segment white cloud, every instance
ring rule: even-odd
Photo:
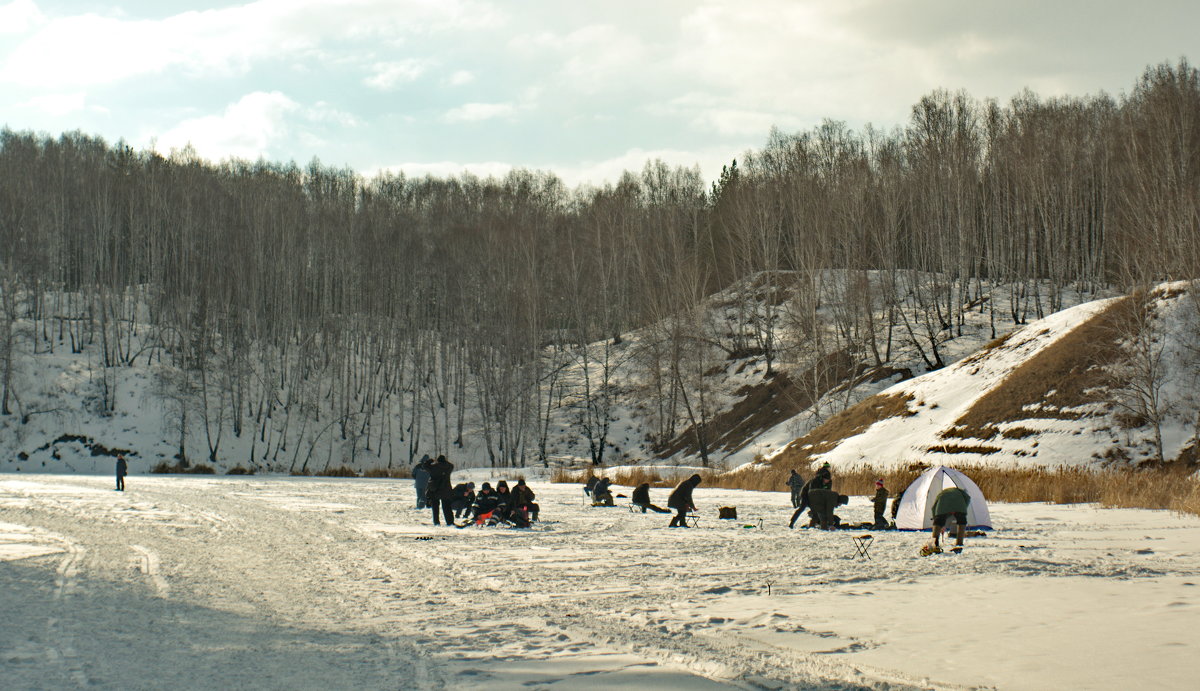
[[[0,6],[0,35],[15,35],[25,33],[45,21],[45,17],[32,0],[14,0],[13,2]]]
[[[460,86],[468,84],[475,80],[475,76],[472,72],[464,70],[459,70],[451,74],[447,81],[448,84],[452,86]]]
[[[448,110],[443,118],[448,122],[454,123],[465,122],[477,122],[502,117],[512,116],[516,111],[516,107],[510,103],[468,103]]]
[[[221,114],[205,116],[184,121],[171,129],[158,135],[155,148],[161,151],[180,150],[190,144],[200,156],[213,160],[236,158],[252,160],[270,155],[272,145],[285,138],[289,133],[287,117],[301,108],[298,104],[278,91],[250,93],[225,108]]]
[[[317,50],[327,40],[395,39],[399,35],[480,28],[497,21],[497,14],[474,0],[349,0],[334,3],[321,0],[258,0],[245,5],[205,11],[191,11],[158,20],[134,20],[86,14],[50,19],[11,51],[0,70],[0,81],[32,86],[104,84],[179,68],[191,73],[241,74],[256,61],[298,55]]]
[[[378,63],[373,66],[373,74],[364,80],[364,84],[372,88],[383,91],[391,90],[402,84],[411,83],[420,77],[426,69],[424,62],[414,59],[408,59],[398,62]]]
[[[54,93],[35,96],[24,102],[19,103],[17,107],[28,108],[53,117],[58,117],[82,111],[103,113],[108,110],[97,106],[87,106],[86,95],[83,91],[70,93]]]
[[[618,88],[642,80],[649,73],[655,72],[657,68],[648,48],[631,31],[608,24],[593,24],[562,34],[544,32],[539,34],[518,36],[509,41],[509,47],[518,54],[529,58],[546,60],[555,66],[556,78],[560,85],[576,92],[592,94],[611,88]]]

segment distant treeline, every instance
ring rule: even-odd
[[[1063,293],[1197,276],[1200,263],[1200,72],[1182,61],[1149,68],[1126,95],[1044,99],[1026,91],[1005,104],[938,90],[918,101],[906,128],[855,131],[833,120],[795,135],[774,130],[765,146],[730,164],[710,187],[695,169],[671,168],[658,160],[603,187],[567,188],[553,173],[516,170],[501,178],[362,177],[347,169],[258,161],[205,162],[186,150],[165,157],[76,132],[57,136],[0,131],[0,335],[4,415],[22,404],[13,369],[22,351],[96,345],[105,370],[149,358],[160,364],[163,402],[179,424],[181,455],[189,438],[203,440],[215,460],[227,435],[255,435],[249,463],[304,465],[317,456],[335,464],[369,451],[392,464],[461,444],[465,421],[474,419],[496,464],[544,458],[552,416],[569,414],[594,460],[603,461],[613,405],[637,406],[652,440],[663,445],[687,429],[706,457],[705,428],[717,405],[708,372],[725,357],[753,356],[807,366],[837,352],[869,366],[886,363],[900,344],[918,349],[930,369],[943,365],[941,349],[968,309],[1005,310],[998,318],[1019,323],[1060,307]],[[613,400],[617,352],[641,375],[636,400]],[[714,324],[699,307],[724,289],[733,317]],[[648,327],[633,352],[615,347],[632,328]],[[100,407],[116,404],[105,386]]]

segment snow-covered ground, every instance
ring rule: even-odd
[[[427,512],[415,510],[409,481],[295,478],[131,476],[126,493],[113,492],[111,476],[18,475],[0,478],[0,688],[648,688],[954,688],[1049,689],[1194,688],[1200,629],[1200,519],[1158,511],[1098,509],[1092,506],[992,505],[995,532],[970,540],[963,555],[915,556],[924,535],[875,531],[869,559],[858,556],[851,538],[865,531],[788,531],[786,494],[699,489],[701,519],[696,530],[668,530],[666,516],[583,506],[578,487],[534,482],[544,519],[531,530],[432,527]],[[851,522],[870,518],[864,498],[856,498],[841,514]],[[739,521],[719,521],[714,517],[719,505],[737,505]],[[665,504],[665,490],[653,490],[651,498]]]

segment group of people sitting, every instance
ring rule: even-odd
[[[526,483],[525,478],[518,478],[515,485],[510,489],[506,480],[499,480],[493,488],[489,482],[483,482],[477,493],[473,482],[461,483],[453,488],[450,506],[457,519],[469,519],[460,526],[472,525],[507,525],[520,528],[525,528],[538,519],[540,508],[535,501],[536,495]]]

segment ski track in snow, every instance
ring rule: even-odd
[[[1032,670],[1006,673],[1010,659],[1057,647],[1058,625],[1090,631],[1097,616],[1120,616],[1128,583],[1164,599],[1153,644],[1184,658],[1194,636],[1172,635],[1200,624],[1200,598],[1189,587],[1200,575],[1200,520],[1157,512],[1035,505],[992,505],[999,531],[969,541],[964,555],[915,558],[920,534],[876,532],[870,560],[859,558],[849,538],[862,532],[788,531],[786,494],[698,489],[701,519],[696,530],[668,530],[669,516],[580,506],[578,487],[533,483],[545,519],[528,530],[433,527],[427,511],[412,510],[411,482],[334,479],[130,477],[126,493],[112,492],[109,478],[81,476],[0,476],[0,525],[26,526],[31,556],[0,562],[0,605],[16,622],[0,634],[0,666],[16,688],[475,688],[599,687],[876,689],[1083,686],[1118,689],[1130,677],[1170,684],[1177,678],[1149,651],[1112,652],[1105,675],[1102,662],[1057,660],[1054,678]],[[954,602],[961,619],[983,611],[994,630],[940,647],[941,604]],[[1020,607],[1063,609],[1046,624],[1012,618]],[[925,618],[909,641],[894,632],[910,610]],[[864,497],[840,512],[852,522],[870,518]],[[1142,620],[1104,622],[1137,638]],[[737,505],[741,520],[718,521],[715,508]],[[1099,595],[1108,604],[1097,613],[1085,603]]]

